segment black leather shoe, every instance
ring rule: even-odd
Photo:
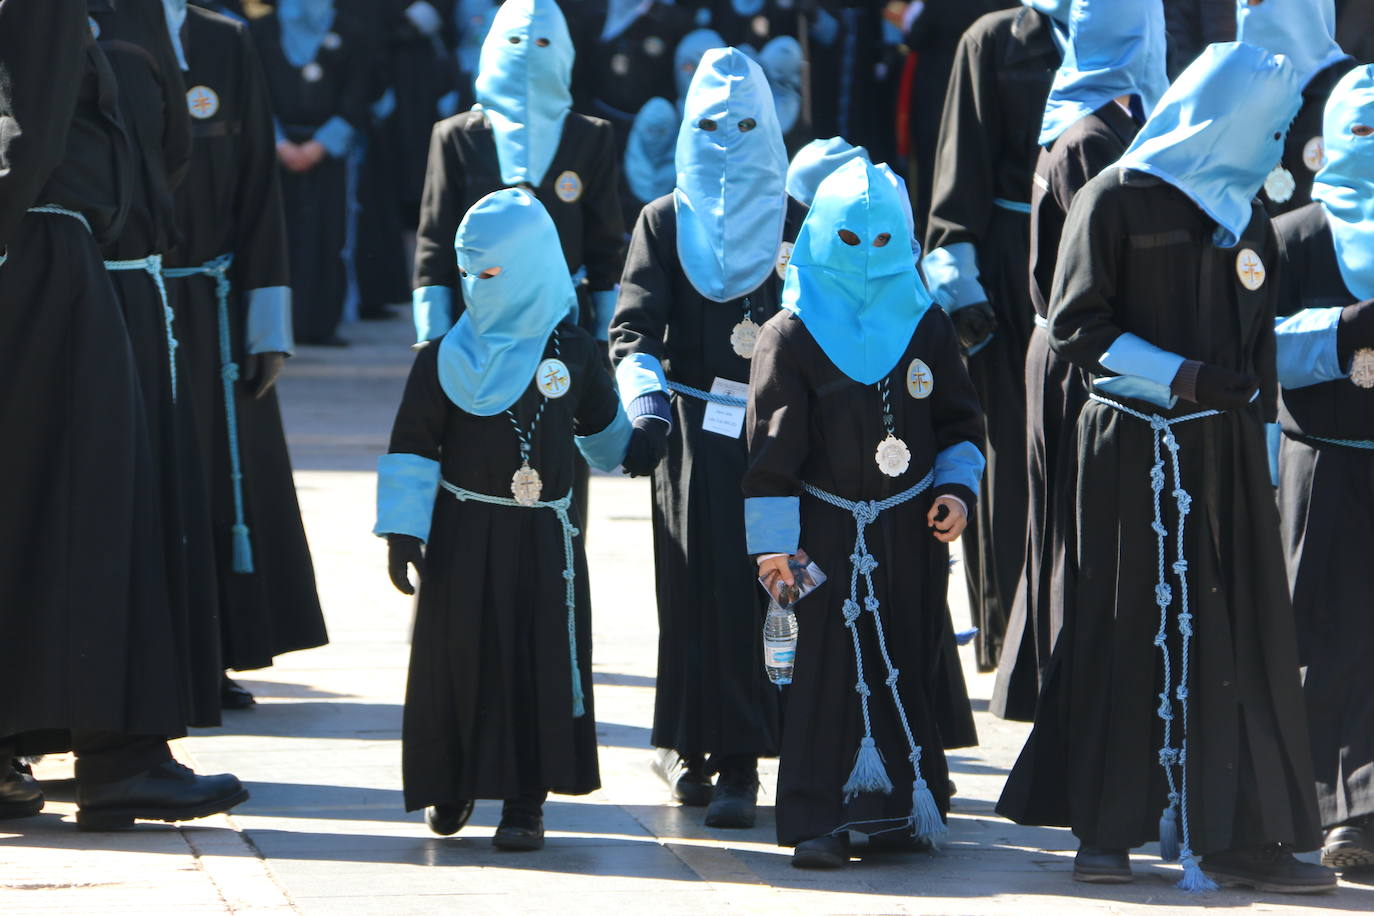
[[[868,838],[867,847],[868,852],[877,854],[884,853],[913,853],[932,852],[935,844],[927,838],[915,836],[906,830],[896,830],[872,835]]]
[[[756,768],[734,773],[722,773],[718,780],[704,819],[705,826],[714,828],[735,829],[753,828],[756,821],[756,808],[759,785]]]
[[[131,827],[135,819],[171,822],[191,820],[223,812],[248,799],[249,794],[237,777],[230,774],[202,776],[174,761],[167,761],[132,777],[110,782],[79,782],[77,792],[77,823],[80,830],[109,830]]]
[[[474,809],[474,801],[468,800],[456,803],[430,806],[425,809],[425,822],[432,832],[440,836],[450,836],[458,832],[468,821]]]
[[[16,763],[5,759],[0,764],[4,769],[0,771],[0,814],[0,819],[11,819],[28,817],[36,815],[41,811],[44,805],[44,795],[37,781]]]
[[[704,807],[710,804],[714,793],[714,787],[707,772],[704,757],[683,757],[671,749],[660,749],[655,755],[653,765],[654,770],[672,790],[675,799],[681,804],[688,807]]]
[[[1321,860],[1322,865],[1342,872],[1370,868],[1374,868],[1374,850],[1367,824],[1346,824],[1326,831]]]
[[[847,833],[839,835],[827,835],[798,843],[791,861],[792,867],[812,869],[830,869],[842,867],[848,864],[850,857],[850,846]]]
[[[542,815],[504,813],[492,840],[493,847],[507,851],[535,851],[543,849],[545,842]]]
[[[1298,860],[1280,844],[1270,844],[1265,846],[1240,849],[1205,855],[1201,860],[1201,869],[1220,885],[1228,887],[1249,887],[1258,890],[1280,893],[1323,893],[1335,890],[1337,886],[1336,874],[1331,869]]]
[[[1129,851],[1124,849],[1105,849],[1091,846],[1081,845],[1074,862],[1073,877],[1075,881],[1102,884],[1117,884],[1132,883],[1133,877],[1129,860]]]
[[[245,709],[256,705],[256,700],[252,693],[230,678],[225,674],[222,681],[221,690],[221,705],[223,709]]]

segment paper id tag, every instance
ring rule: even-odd
[[[728,406],[711,402],[707,402],[703,420],[703,430],[735,439],[739,438],[742,432],[747,409],[743,406]],[[749,385],[744,383],[716,377],[710,390],[712,394],[747,400]]]

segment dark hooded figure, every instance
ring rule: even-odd
[[[340,346],[347,344],[337,333],[346,292],[343,256],[348,228],[347,158],[367,120],[368,54],[372,40],[359,34],[352,21],[336,13],[333,0],[278,0],[272,13],[251,21],[250,31],[266,76],[277,132],[277,146],[288,235],[295,339],[302,344]]]
[[[403,770],[406,810],[424,809],[432,831],[447,836],[463,827],[477,798],[506,802],[493,844],[502,849],[531,850],[543,847],[542,805],[548,792],[583,795],[600,787],[595,716],[592,700],[591,613],[581,521],[570,497],[576,474],[574,450],[598,468],[648,473],[643,434],[632,432],[594,339],[571,321],[578,307],[569,272],[547,252],[558,249],[558,232],[541,203],[522,189],[503,189],[478,200],[457,228],[454,246],[467,308],[450,331],[418,352],[393,428],[389,453],[379,461],[377,534],[388,536],[391,577],[398,590],[413,595],[408,566],[421,574],[403,728]]]
[[[1355,61],[1336,41],[1336,15],[1334,0],[1237,0],[1237,39],[1285,56],[1298,75],[1303,89],[1303,104],[1287,132],[1283,158],[1265,179],[1262,198],[1271,217],[1305,206],[1310,202],[1313,178],[1324,162],[1322,131],[1325,103],[1336,82],[1355,66]]]
[[[1159,0],[1076,0],[1071,9],[1064,61],[1054,79],[1042,122],[1039,154],[1031,197],[1029,287],[1036,318],[1025,361],[1029,498],[1024,568],[1011,611],[991,705],[994,715],[1024,721],[1033,720],[1040,678],[1066,614],[1064,599],[1071,591],[1065,579],[1065,526],[1071,522],[1073,450],[1065,447],[1086,395],[1076,368],[1050,350],[1046,317],[1063,225],[1073,196],[1085,183],[1120,157],[1167,86],[1163,11]]]
[[[1374,0],[1336,0],[1337,14],[1337,25],[1336,36],[1338,44],[1358,61],[1364,63],[1374,62]]]
[[[978,450],[981,414],[949,318],[932,301],[914,266],[916,249],[905,186],[885,168],[855,157],[821,182],[795,245],[783,293],[783,309],[763,327],[752,366],[748,406],[749,466],[743,482],[747,544],[765,582],[793,584],[788,561],[801,548],[830,578],[797,605],[799,634],[783,732],[776,812],[778,844],[795,847],[793,866],[836,867],[848,862],[849,830],[869,835],[872,845],[924,849],[944,827],[950,787],[944,749],[976,743],[947,604],[948,543],[958,537],[976,498],[984,460]]]
[[[1052,33],[1067,20],[1068,0],[1023,0],[1025,5],[983,16],[970,27],[960,43],[944,106],[923,269],[935,300],[949,313],[968,357],[969,372],[985,410],[986,432],[981,446],[987,458],[987,478],[964,544],[964,568],[974,625],[980,629],[975,642],[979,670],[995,668],[1024,560],[1027,506],[1025,384],[1024,361],[1033,321],[1027,286],[1030,196],[1044,106],[1061,54]]]
[[[1369,649],[1374,642],[1374,621],[1367,612],[1366,570],[1374,540],[1374,476],[1374,272],[1374,67],[1360,66],[1337,83],[1327,104],[1324,135],[1326,164],[1316,177],[1313,203],[1274,221],[1282,250],[1278,367],[1282,391],[1279,500],[1299,641],[1321,826],[1326,830],[1322,864],[1348,872],[1374,866],[1374,710]]]
[[[269,667],[277,654],[324,645],[327,638],[308,545],[303,528],[274,384],[286,358],[293,351],[291,275],[268,88],[246,26],[176,0],[165,0],[168,9],[185,15],[175,24],[194,139],[190,172],[175,196],[182,245],[165,273],[175,304],[180,351],[187,358],[180,389],[193,411],[200,464],[197,475],[209,497],[213,521],[214,561],[223,636],[223,669],[244,670]],[[221,700],[229,709],[252,705],[251,693],[224,677]]]
[[[40,811],[44,799],[35,782],[11,767],[13,754],[75,750],[79,828],[94,830],[129,826],[135,819],[186,820],[226,810],[248,796],[234,776],[200,777],[172,760],[166,739],[182,735],[196,713],[188,672],[187,633],[168,592],[159,489],[136,357],[100,249],[119,237],[130,212],[136,163],[111,66],[96,42],[86,0],[0,0],[0,197],[0,436],[7,445],[0,460],[0,537],[10,547],[0,555],[0,665],[8,676],[0,698],[0,816],[25,816]]]
[[[742,827],[754,824],[758,757],[777,753],[777,695],[761,664],[764,596],[745,550],[743,509],[738,490],[745,470],[744,399],[758,328],[778,310],[782,271],[805,210],[784,191],[787,159],[767,80],[759,66],[737,48],[706,51],[688,90],[676,148],[676,188],[643,208],[632,238],[611,335],[611,353],[621,394],[631,417],[666,447],[666,460],[654,470],[653,527],[659,638],[658,669],[652,744],[662,750],[658,767],[683,805],[706,806],[708,826]],[[721,776],[713,791],[711,773]]]
[[[1277,244],[1266,212],[1254,197],[1282,150],[1284,128],[1300,104],[1300,81],[1289,63],[1250,44],[1213,45],[1173,83],[1122,158],[1076,193],[1065,223],[1050,303],[1049,343],[1082,372],[1091,394],[1076,423],[1070,605],[1075,610],[1053,648],[1032,733],[1009,777],[997,810],[1017,823],[1071,827],[1081,843],[1073,875],[1082,882],[1130,882],[1129,849],[1159,838],[1162,857],[1183,861],[1182,889],[1196,892],[1223,884],[1275,891],[1312,892],[1335,888],[1333,873],[1292,857],[1320,842],[1292,613],[1265,450],[1263,422],[1276,412],[1275,337]]]

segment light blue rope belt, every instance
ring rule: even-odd
[[[897,685],[899,672],[893,665],[887,647],[872,575],[879,564],[866,545],[866,530],[883,512],[909,501],[928,489],[934,481],[935,473],[933,468],[923,479],[908,489],[879,501],[853,501],[836,496],[809,484],[802,484],[805,492],[830,505],[851,513],[856,523],[856,538],[851,560],[850,594],[843,604],[844,625],[850,631],[855,655],[857,679],[854,690],[859,694],[864,727],[864,733],[853,769],[842,789],[846,802],[862,793],[876,791],[889,795],[893,787],[873,738],[869,709],[870,688],[866,680],[857,622],[864,609],[872,614],[880,653],[887,671],[886,679],[909,749],[909,760],[913,770],[913,810],[906,822],[917,836],[930,838],[946,830],[933,796],[921,772],[922,747],[916,743]],[[857,584],[861,575],[867,592],[860,607]],[[858,824],[847,824],[837,830],[847,829]]]
[[[108,260],[103,263],[108,271],[142,270],[149,276],[157,290],[162,306],[168,351],[171,395],[174,404],[177,398],[176,352],[178,345],[173,329],[174,315],[169,303],[162,270],[162,255],[153,253],[142,259],[124,260]]]
[[[232,571],[239,574],[253,574],[254,566],[249,528],[246,524],[243,491],[243,476],[240,451],[234,383],[239,377],[239,366],[233,361],[229,317],[229,296],[232,286],[227,274],[233,260],[233,254],[223,254],[197,267],[169,268],[164,271],[164,276],[176,279],[197,276],[214,278],[216,289],[220,375],[223,388],[231,483],[234,504],[235,518],[232,527]]]
[[[711,403],[729,407],[747,407],[747,400],[731,396],[713,393],[697,388],[674,382],[668,382],[668,389],[676,394],[688,396]]]
[[[997,197],[993,199],[994,205],[1005,210],[1027,215],[1031,213],[1031,205],[1025,202],[1015,201],[1003,198]]]
[[[1049,321],[1047,317],[1036,313],[1034,316],[1034,323],[1036,327],[1046,330],[1049,330]]]
[[[27,213],[41,213],[61,215],[76,219],[90,232],[92,231],[89,223],[85,216],[79,212],[55,205],[48,204],[28,208]],[[8,250],[0,250],[0,267],[8,261]]]
[[[568,614],[567,623],[571,670],[573,718],[581,718],[585,713],[585,702],[577,650],[576,621],[575,564],[573,540],[580,532],[572,525],[569,514],[572,497],[571,491],[560,499],[552,501],[538,501],[526,506],[510,498],[492,496],[465,489],[441,479],[440,485],[461,501],[471,501],[502,507],[526,509],[549,509],[553,511],[562,527],[565,567],[563,573],[565,584],[565,600]]]
[[[1210,409],[1170,419],[1154,414],[1146,414],[1094,393],[1089,398],[1151,425],[1154,462],[1150,471],[1154,516],[1151,526],[1157,537],[1158,575],[1154,598],[1160,613],[1160,625],[1153,641],[1162,654],[1163,680],[1157,713],[1163,724],[1163,744],[1158,758],[1167,780],[1168,801],[1159,823],[1161,857],[1166,861],[1183,860],[1184,875],[1178,887],[1193,892],[1216,889],[1216,884],[1203,873],[1191,849],[1188,802],[1187,743],[1191,641],[1193,630],[1188,594],[1187,563],[1184,553],[1184,530],[1193,499],[1180,482],[1179,445],[1171,427],[1188,421],[1219,415],[1219,411]],[[1176,619],[1181,642],[1179,683],[1174,689],[1168,644],[1169,611],[1174,594],[1166,579],[1166,529],[1163,523],[1162,503],[1166,466],[1160,443],[1167,449],[1178,516],[1175,559],[1170,568],[1178,579],[1180,604]],[[1173,701],[1178,700],[1182,722],[1180,745],[1175,749],[1172,739]]]
[[[1313,441],[1355,449],[1370,450],[1374,450],[1374,441],[1366,440],[1358,440],[1338,439],[1313,436],[1303,436],[1303,438]]]

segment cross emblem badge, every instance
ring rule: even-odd
[[[933,373],[927,364],[918,358],[910,362],[906,376],[907,386],[910,396],[916,399],[924,399],[929,397],[933,391]]]
[[[562,397],[569,391],[571,383],[570,374],[566,366],[561,360],[554,358],[544,360],[539,366],[536,375],[536,384],[542,394],[546,397],[554,399]]]
[[[1266,276],[1266,269],[1262,261],[1256,252],[1249,248],[1244,248],[1238,253],[1236,261],[1236,272],[1241,283],[1247,290],[1254,291],[1259,289],[1264,283]]]
[[[217,93],[208,87],[201,85],[197,85],[188,90],[186,94],[188,109],[193,118],[202,120],[210,118],[216,114],[220,105]]]

